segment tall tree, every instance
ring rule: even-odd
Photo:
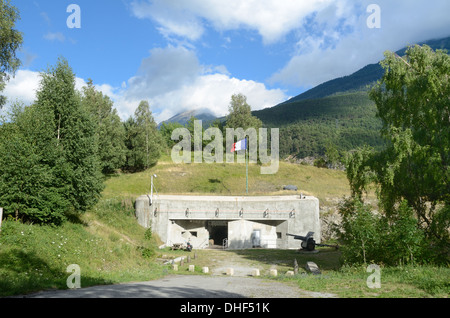
[[[20,60],[17,58],[16,53],[20,48],[23,42],[22,33],[15,29],[15,22],[21,18],[17,9],[11,5],[9,0],[0,0],[0,93],[4,90],[5,86],[11,75],[13,75],[20,65]],[[6,101],[5,97],[0,95],[0,110]]]
[[[141,101],[135,112],[134,117],[125,122],[126,136],[126,145],[128,149],[127,156],[127,165],[128,169],[137,170],[143,170],[148,168],[157,163],[157,162],[160,157],[162,148],[161,149],[162,138],[157,128],[157,126],[150,109],[149,103],[146,101]]]
[[[53,131],[53,137],[56,141],[56,146],[61,153],[64,161],[61,167],[60,182],[68,186],[67,196],[75,210],[84,211],[97,202],[103,186],[98,155],[98,148],[95,123],[89,113],[82,107],[80,95],[75,89],[75,76],[66,59],[60,58],[55,67],[51,67],[46,73],[41,74],[42,79],[37,94],[36,108],[44,113],[49,113],[51,119],[49,124]]]
[[[124,141],[125,137],[125,129],[119,117],[111,99],[100,92],[96,90],[91,79],[89,79],[87,86],[83,88],[82,104],[88,111],[91,115],[95,123],[96,129],[96,136],[98,140],[98,152],[100,160],[101,169],[104,174],[112,173],[123,166],[125,164],[126,156],[125,145]]]
[[[55,67],[49,68],[47,72],[41,74],[41,80],[35,103],[28,107],[13,107],[13,112],[9,120],[0,126],[0,205],[4,207],[6,212],[26,221],[58,225],[64,221],[66,212],[73,210],[77,212],[83,212],[96,203],[103,187],[97,152],[97,139],[95,135],[95,124],[90,115],[81,104],[80,94],[75,90],[75,76],[65,59],[60,58]]]
[[[248,145],[250,161],[256,162],[258,157],[257,149],[258,145],[258,132],[259,128],[262,128],[262,121],[251,114],[251,106],[247,102],[246,96],[242,94],[236,94],[231,97],[231,101],[229,107],[229,114],[227,115],[225,128],[239,129],[243,129],[244,135],[248,134],[249,145]],[[231,151],[230,145],[228,143],[231,141],[224,140],[224,148],[227,152]],[[238,132],[233,138],[235,142],[245,137]]]
[[[257,130],[262,127],[262,123],[259,119],[252,115],[251,110],[251,106],[247,103],[247,99],[245,95],[241,94],[236,94],[231,97],[231,101],[229,107],[229,112],[226,123],[226,128],[242,128],[245,130],[249,128],[253,128]]]
[[[56,143],[50,123],[51,118],[48,114],[40,111],[35,107],[23,107],[19,105],[12,105],[13,114],[7,123],[0,126],[0,206],[4,207],[6,215],[11,215],[18,219],[39,223],[60,224],[65,218],[64,214],[70,206],[70,202],[65,194],[68,189],[67,185],[58,181],[57,175],[63,178],[64,164],[60,147],[56,147]]]

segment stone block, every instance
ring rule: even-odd
[[[294,276],[294,271],[287,271],[286,274],[286,276]]]
[[[189,265],[189,270],[190,272],[194,272],[195,270],[195,265]]]
[[[275,269],[270,269],[270,275],[276,277],[277,275],[277,270]]]
[[[203,267],[202,270],[203,273],[209,273],[209,268],[207,267]]]
[[[258,276],[260,276],[260,270],[258,269],[253,269],[251,275],[255,277]]]

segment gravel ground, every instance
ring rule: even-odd
[[[304,291],[295,286],[284,283],[267,280],[251,277],[227,276],[214,276],[173,275],[160,280],[146,282],[92,287],[72,290],[58,291],[47,291],[25,296],[28,298],[325,298],[334,297],[334,295]]]

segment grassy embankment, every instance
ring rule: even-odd
[[[162,265],[160,258],[174,258],[187,253],[182,251],[158,250],[158,238],[148,238],[149,232],[137,225],[134,215],[133,201],[136,197],[149,191],[151,174],[158,174],[155,185],[159,194],[196,194],[243,195],[245,191],[245,165],[227,164],[175,165],[166,157],[155,167],[145,172],[134,174],[123,174],[109,178],[101,200],[93,209],[78,217],[73,217],[61,227],[39,226],[4,220],[0,237],[0,296],[15,295],[56,288],[67,288],[66,280],[71,273],[65,272],[70,263],[81,266],[81,287],[103,284],[110,284],[157,279],[169,273],[175,273],[167,266]],[[254,250],[225,252],[245,259],[261,269],[263,275],[271,266],[277,266],[281,275],[275,279],[293,281],[306,290],[334,293],[343,297],[448,297],[450,269],[430,266],[424,267],[382,268],[382,288],[378,290],[368,289],[366,285],[368,274],[363,267],[342,267],[339,261],[340,252],[324,248],[319,254],[305,256],[292,251]],[[323,205],[331,205],[348,193],[348,184],[343,172],[285,163],[281,162],[277,175],[260,175],[258,166],[250,165],[249,195],[270,194],[291,194],[282,190],[283,185],[292,184],[298,186],[300,192],[317,196]],[[310,260],[316,262],[322,270],[322,277],[305,275],[304,264]],[[211,251],[197,251],[198,257],[194,262],[199,270],[202,266],[215,266],[209,263]],[[294,258],[299,262],[300,274],[289,279],[283,273],[293,269]],[[186,265],[177,273],[187,273]],[[201,274],[198,269],[194,274]]]

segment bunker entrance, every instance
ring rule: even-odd
[[[210,246],[222,246],[225,239],[228,239],[228,222],[226,221],[209,221],[208,224],[208,228],[210,241]]]

